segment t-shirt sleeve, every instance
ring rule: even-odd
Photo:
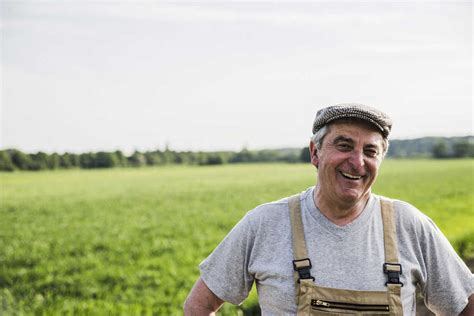
[[[474,291],[474,277],[469,269],[455,251],[449,242],[430,218],[426,217],[422,220],[421,226],[422,248],[423,260],[425,264],[421,283],[426,305],[438,315],[457,315],[463,310],[467,303],[469,297]]]
[[[248,267],[254,239],[255,237],[252,228],[249,214],[247,214],[229,233],[211,254],[200,264],[201,278],[212,292],[221,299],[227,302],[238,305],[247,297],[253,284],[254,278],[248,271]]]

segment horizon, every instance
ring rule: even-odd
[[[66,154],[73,154],[78,155],[82,154],[91,153],[103,152],[112,153],[118,151],[122,152],[125,156],[129,156],[136,152],[144,153],[147,152],[155,152],[157,151],[164,152],[168,150],[172,152],[192,152],[196,153],[199,152],[206,153],[231,152],[235,153],[240,152],[244,150],[255,151],[262,151],[297,150],[301,150],[309,146],[307,145],[309,144],[301,146],[285,147],[261,148],[251,148],[243,147],[237,150],[229,149],[203,150],[177,150],[170,146],[162,148],[153,148],[141,150],[124,151],[120,149],[105,150],[83,151],[79,152],[71,151],[63,151],[55,152],[39,150],[40,151],[24,151],[20,149],[16,148],[0,148],[0,151],[14,150],[18,150],[28,155],[40,153],[41,152],[50,155],[55,153],[61,155]],[[389,139],[389,143],[396,141],[410,141],[426,139],[434,139],[438,138],[445,139],[474,138],[474,135],[466,135],[462,136],[428,136],[415,138],[397,139]]]

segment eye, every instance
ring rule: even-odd
[[[378,155],[378,151],[371,149],[367,149],[369,150],[365,150],[365,154],[369,157],[376,157]]]
[[[348,151],[352,150],[352,146],[349,144],[345,143],[341,143],[337,145],[337,148],[342,151]]]

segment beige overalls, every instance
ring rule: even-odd
[[[295,271],[295,276],[297,292],[297,315],[318,315],[322,316],[339,315],[365,315],[369,316],[382,315],[403,315],[400,293],[402,284],[399,279],[402,269],[399,263],[393,207],[392,203],[385,199],[381,199],[381,207],[383,224],[385,263],[380,268],[387,274],[386,291],[362,291],[328,288],[317,286],[310,272],[312,265],[307,253],[301,214],[300,195],[296,195],[289,198],[290,217],[291,221],[294,259],[293,264]]]

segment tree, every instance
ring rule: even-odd
[[[73,167],[80,167],[80,155],[72,153],[69,154],[71,165]]]
[[[439,141],[438,143],[433,146],[432,151],[433,157],[438,158],[446,158],[449,156],[448,153],[448,149],[446,144],[445,141]]]
[[[182,164],[192,164],[193,162],[194,156],[193,158],[193,153],[188,151],[189,152],[177,152],[176,155],[177,158],[175,159],[178,161]]]
[[[134,167],[138,167],[142,166],[146,164],[146,160],[144,155],[140,152],[139,151],[135,151],[129,158],[128,156],[128,163],[129,165]]]
[[[224,163],[224,159],[221,154],[220,156],[218,153],[212,153],[207,156],[207,162],[204,164],[211,165],[219,165]]]
[[[49,156],[45,153],[40,151],[35,154],[30,155],[31,158],[35,166],[36,170],[45,170],[49,168],[48,164],[49,158]]]
[[[237,163],[250,162],[254,161],[254,154],[248,150],[244,148],[239,152],[235,154],[230,158],[229,162],[233,163]]]
[[[80,154],[80,167],[86,169],[94,168],[95,166],[95,154],[91,153],[82,153],[84,154]]]
[[[67,169],[72,167],[71,157],[70,157],[69,153],[65,153],[59,157],[59,165],[61,168],[65,168]]]
[[[118,160],[114,153],[108,152],[98,152],[95,157],[95,167],[98,168],[110,168],[114,167],[118,165]]]
[[[474,157],[474,144],[466,140],[467,141],[460,141],[453,144],[453,156],[458,158],[467,157]]]
[[[311,162],[310,151],[309,152],[309,147],[305,147],[301,150],[300,159],[303,162]]]
[[[149,166],[152,166],[160,164],[161,158],[157,153],[153,152],[146,152],[143,154],[145,159],[145,164]]]
[[[31,157],[20,151],[15,149],[11,149],[13,150],[9,150],[10,157],[12,162],[18,169],[23,170],[28,170],[32,169],[33,165]]]
[[[49,169],[58,169],[60,166],[60,156],[56,153],[54,153],[50,155],[48,161],[48,165]]]
[[[170,164],[175,162],[175,158],[174,153],[167,148],[164,152],[161,153],[163,163],[166,164]]]
[[[0,171],[10,171],[10,172],[15,170],[15,167],[12,161],[8,152],[9,151],[0,151]]]
[[[117,156],[118,166],[124,167],[127,166],[127,159],[122,152],[123,151],[117,150],[116,149],[115,153],[116,158]]]

